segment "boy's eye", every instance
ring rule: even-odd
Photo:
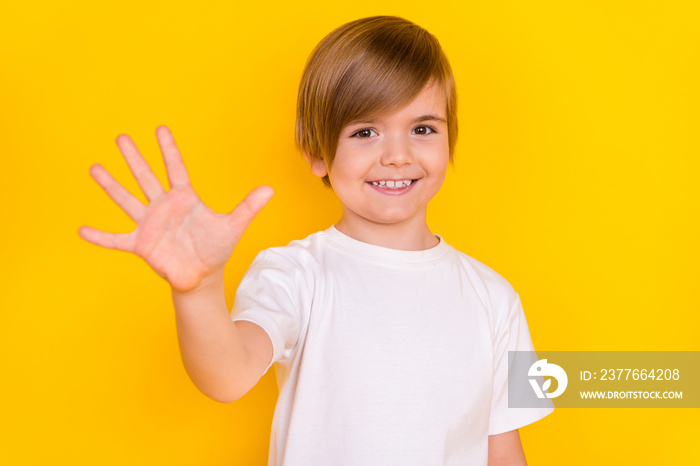
[[[358,131],[353,134],[352,137],[363,138],[368,138],[374,136],[378,135],[377,134],[374,130],[366,128]]]
[[[413,131],[414,134],[425,135],[435,132],[436,131],[432,128],[428,126],[417,126]]]

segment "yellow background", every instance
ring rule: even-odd
[[[276,392],[273,372],[239,402],[223,406],[198,393],[180,363],[169,287],[138,258],[86,244],[76,234],[83,223],[108,231],[131,231],[132,224],[88,176],[89,165],[100,162],[143,199],[113,141],[120,132],[130,134],[163,181],[164,172],[153,130],[160,124],[168,124],[178,141],[198,193],[215,211],[229,211],[252,187],[269,183],[277,193],[244,237],[227,269],[229,304],[241,276],[257,252],[329,227],[340,215],[333,194],[312,176],[293,146],[294,105],[300,72],[312,47],[328,32],[345,21],[376,14],[398,14],[419,23],[440,38],[456,72],[460,102],[460,133],[455,166],[430,210],[430,226],[451,244],[494,268],[510,281],[522,297],[536,349],[547,350],[700,350],[698,296],[698,168],[700,14],[694,1],[396,1],[376,2],[103,1],[3,2],[0,12],[0,169],[1,214],[0,325],[1,385],[0,464],[157,464],[264,465]],[[694,409],[561,409],[520,432],[531,465],[697,464],[700,415]]]

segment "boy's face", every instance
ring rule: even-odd
[[[449,160],[449,150],[446,117],[446,101],[443,90],[438,86],[427,85],[411,103],[393,113],[366,121],[352,122],[341,131],[335,157],[329,169],[324,161],[311,161],[311,167],[314,174],[321,177],[328,173],[332,188],[342,204],[343,214],[338,226],[342,231],[367,232],[376,231],[376,227],[382,225],[406,228],[409,233],[411,228],[426,230],[426,216],[427,204],[439,190],[444,180]]]

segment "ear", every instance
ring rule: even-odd
[[[325,160],[321,159],[316,159],[318,158],[313,159],[307,154],[309,153],[304,152],[304,156],[311,169],[311,171],[316,177],[322,178],[328,174],[328,171]]]

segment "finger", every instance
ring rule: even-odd
[[[79,228],[78,233],[81,238],[86,241],[101,247],[129,252],[134,252],[134,238],[132,234],[119,234],[104,232],[91,227],[83,226]]]
[[[251,191],[236,207],[230,214],[230,224],[234,229],[239,231],[239,236],[243,234],[243,231],[247,228],[254,218],[268,202],[274,193],[271,187],[267,186],[260,186]]]
[[[90,169],[90,175],[107,194],[134,222],[138,223],[142,217],[145,209],[144,205],[118,182],[112,176],[105,168],[98,164],[94,164]]]
[[[165,192],[163,187],[143,157],[139,152],[135,144],[128,135],[122,134],[117,137],[116,142],[138,184],[148,200],[154,199]]]
[[[163,157],[168,177],[170,188],[185,187],[190,185],[190,181],[188,173],[180,153],[173,136],[169,129],[166,126],[162,125],[156,129],[156,135]]]

